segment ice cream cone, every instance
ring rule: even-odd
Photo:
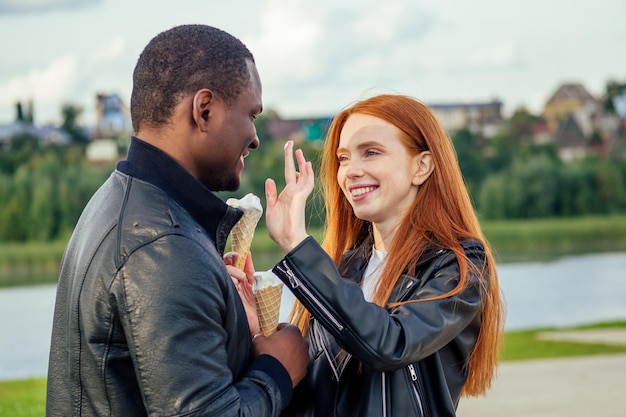
[[[283,285],[281,282],[279,285],[269,286],[257,291],[255,294],[260,330],[264,336],[268,336],[275,332],[278,326]]]
[[[252,194],[248,194],[241,199],[229,199],[225,202],[232,206],[243,210],[244,214],[238,222],[233,228],[231,232],[231,246],[233,251],[239,253],[234,266],[243,271],[247,255],[250,249],[255,229],[262,215],[262,209],[259,198]]]

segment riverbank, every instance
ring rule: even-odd
[[[626,252],[626,215],[614,215],[610,216],[591,216],[567,218],[496,221],[485,221],[481,222],[485,236],[490,243],[499,264],[519,262],[551,261],[566,256],[585,254],[615,252]],[[58,241],[48,242],[0,242],[0,287],[52,283],[56,281],[58,266],[67,242],[67,238]],[[256,269],[270,269],[283,255],[267,234],[266,230],[260,227],[255,234],[252,246]],[[320,240],[324,231],[320,229],[310,229],[311,235]]]

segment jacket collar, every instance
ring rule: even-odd
[[[420,280],[420,271],[428,264],[434,260],[447,254],[451,250],[432,244],[425,248],[424,252],[420,255],[416,265],[417,269],[417,276],[411,276],[406,269],[402,275],[389,298],[389,302],[396,302],[405,301],[408,295],[413,292]],[[353,249],[346,251],[341,261],[339,269],[342,276],[357,283],[361,282],[372,251],[373,240],[369,237],[363,240],[363,242]],[[466,253],[476,251],[482,254],[484,251],[482,244],[476,240],[470,239],[461,242],[463,248]]]
[[[228,233],[242,215],[242,211],[229,206],[193,177],[190,173],[163,151],[133,136],[131,142],[126,160],[121,161],[116,165],[119,171],[128,175],[149,183],[163,190],[190,214],[195,221],[205,230],[221,252],[223,251]]]
[[[371,237],[367,237],[356,247],[350,250],[346,251],[341,261],[339,269],[342,276],[357,283],[361,282],[372,252],[373,240]],[[391,302],[400,301],[415,288],[415,284],[419,281],[419,277],[409,275],[407,270],[405,270],[391,294],[389,300]],[[434,259],[447,251],[443,249],[432,245],[426,248],[419,258],[417,265],[419,276],[419,270]]]

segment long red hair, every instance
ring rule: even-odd
[[[356,113],[374,116],[389,122],[402,131],[402,140],[409,154],[416,155],[424,151],[430,151],[435,168],[429,178],[421,185],[415,200],[397,231],[389,249],[389,258],[394,262],[386,262],[372,301],[382,307],[394,307],[387,303],[391,293],[404,270],[414,274],[419,256],[430,243],[451,249],[457,257],[460,270],[460,280],[455,290],[435,298],[450,297],[460,292],[467,284],[468,272],[481,274],[484,294],[481,331],[468,363],[468,379],[463,391],[464,395],[480,395],[488,389],[496,373],[503,331],[504,311],[493,254],[482,232],[463,179],[452,142],[430,109],[422,103],[410,97],[401,95],[383,94],[360,101],[340,112],[331,123],[322,152],[320,171],[320,181],[325,200],[326,218],[325,235],[322,246],[338,266],[345,251],[354,247],[367,231],[369,224],[355,216],[351,206],[344,196],[337,181],[338,164],[336,156],[341,131],[347,119]],[[485,248],[486,262],[483,270],[479,270],[467,259],[460,242],[467,239],[479,240]],[[304,332],[308,329],[310,314],[297,300],[292,311],[293,322]]]

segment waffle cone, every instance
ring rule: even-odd
[[[260,329],[264,336],[268,336],[275,332],[278,326],[279,316],[283,286],[281,282],[279,285],[271,286],[258,290],[255,294]]]
[[[243,216],[233,228],[231,232],[231,242],[232,250],[238,253],[238,256],[234,265],[238,269],[243,270],[246,258],[251,246],[252,240],[254,236],[254,231],[260,218],[253,213],[249,213],[245,212]]]

